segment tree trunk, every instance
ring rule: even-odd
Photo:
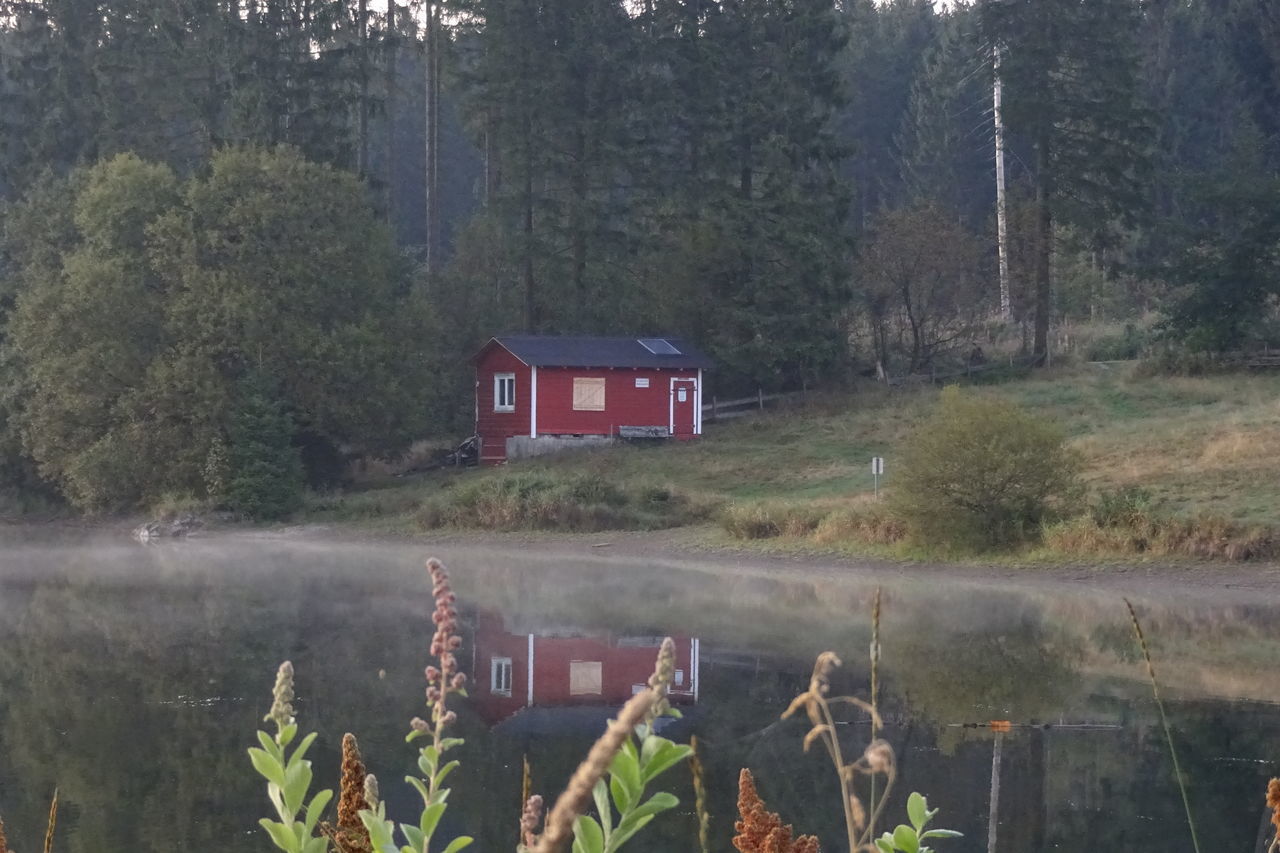
[[[357,172],[363,177],[368,177],[369,131],[369,81],[368,58],[368,0],[359,0],[357,10],[358,18],[357,27],[359,48],[358,61],[359,88],[358,113]]]
[[[1048,133],[1042,131],[1037,146],[1037,167],[1035,196],[1036,218],[1035,262],[1034,333],[1033,353],[1038,364],[1044,365],[1048,356],[1048,340],[1051,306],[1051,264],[1053,225],[1050,203],[1052,191],[1052,178],[1050,172],[1050,157]]]
[[[538,330],[536,295],[536,286],[533,261],[534,241],[533,161],[532,123],[527,104],[524,108],[523,134],[524,138],[524,168],[523,207],[524,221],[523,272],[525,296],[525,332],[532,334]]]
[[[385,112],[386,135],[385,144],[385,183],[386,215],[389,222],[395,222],[396,150],[396,119],[397,63],[396,0],[388,0],[386,26]]]
[[[425,191],[426,267],[428,272],[434,271],[439,262],[439,195],[438,186],[439,108],[439,38],[440,20],[437,3],[429,0],[426,8],[425,57]]]

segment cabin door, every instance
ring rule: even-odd
[[[685,439],[694,437],[696,430],[697,406],[697,381],[693,379],[673,379],[671,381],[671,413],[670,430],[673,437]]]

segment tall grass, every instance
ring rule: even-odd
[[[1124,602],[1128,610],[1134,631],[1145,662],[1154,698],[1171,758],[1176,782],[1178,786],[1185,812],[1193,848],[1197,853],[1201,850],[1184,777],[1180,765],[1165,707],[1160,694],[1159,686],[1149,648],[1144,634],[1132,603],[1126,598]]]

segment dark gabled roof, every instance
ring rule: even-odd
[[[685,339],[673,337],[608,337],[506,335],[493,338],[480,353],[496,342],[529,366],[601,368],[711,368],[714,364],[705,354]],[[679,354],[655,354],[640,341],[666,340]]]

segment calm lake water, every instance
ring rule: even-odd
[[[882,585],[882,706],[901,769],[894,821],[909,790],[921,790],[964,839],[937,845],[955,853],[995,851],[1190,851],[1184,814],[1144,668],[1120,596],[1049,583],[1002,591],[987,584],[819,577],[766,569],[738,576],[719,566],[622,559],[581,545],[571,558],[532,548],[495,550],[463,545],[338,544],[307,539],[216,537],[144,548],[120,537],[73,541],[0,529],[0,808],[12,845],[24,853],[39,849],[53,786],[62,791],[57,853],[230,852],[274,850],[255,824],[270,808],[245,755],[268,705],[275,666],[286,658],[296,664],[300,727],[321,733],[313,757],[318,781],[336,787],[340,736],[355,731],[394,815],[408,816],[413,800],[401,779],[414,767],[414,751],[402,742],[408,719],[421,712],[431,589],[421,564],[428,551],[447,560],[461,600],[467,644],[460,655],[474,680],[472,700],[460,704],[461,759],[446,830],[476,835],[476,851],[513,851],[520,806],[522,758],[529,761],[534,790],[554,796],[616,706],[650,670],[657,637],[677,637],[684,717],[668,734],[699,737],[707,770],[714,851],[731,851],[738,768],[751,767],[769,806],[834,852],[844,848],[838,790],[831,766],[800,748],[806,725],[778,715],[806,684],[815,653],[832,648],[845,659],[839,689],[867,696],[871,601]],[[1211,600],[1158,588],[1135,599],[1155,655],[1204,850],[1259,851],[1266,779],[1280,773],[1280,607],[1276,593]],[[663,779],[683,802],[626,847],[634,852],[697,850],[690,775],[679,767]],[[989,826],[993,750],[1000,737],[998,819]],[[852,719],[841,735],[851,747],[868,737],[865,720]],[[992,733],[991,720],[1010,720],[1008,733]]]

